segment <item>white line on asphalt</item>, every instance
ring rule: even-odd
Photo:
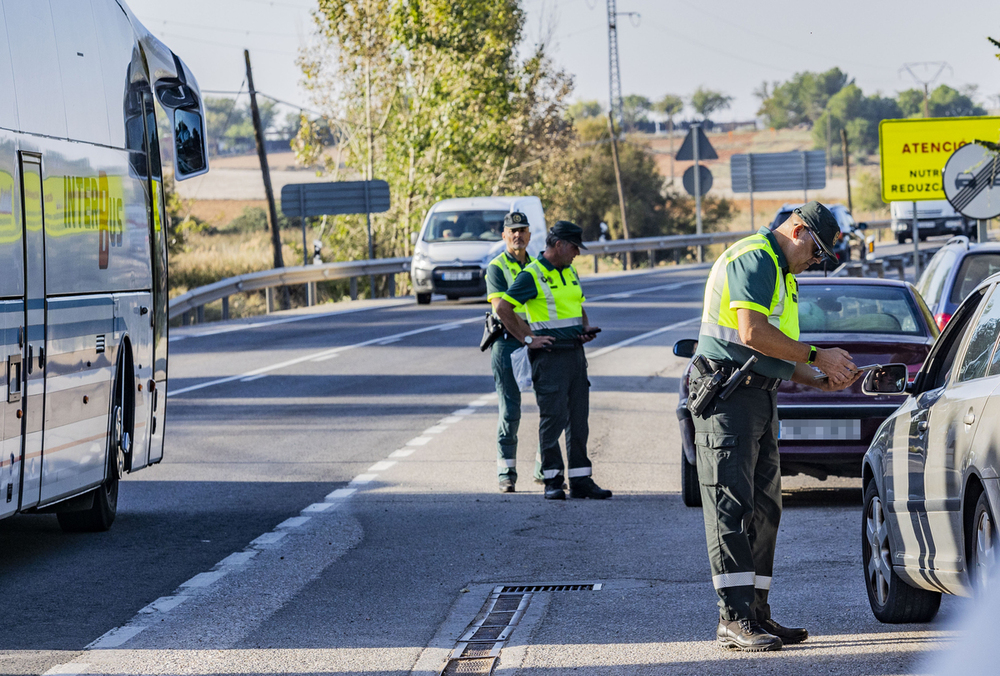
[[[349,483],[350,486],[354,486],[363,485],[370,483],[379,477],[377,474],[369,473],[363,473],[365,474],[360,474],[353,478]]]
[[[419,436],[410,440],[405,444],[408,446],[421,446],[425,445],[431,441],[432,437]]]
[[[374,345],[392,338],[401,338],[437,330],[440,325],[433,325],[388,336],[371,339],[358,343],[325,350],[257,369],[241,374],[208,381],[173,391],[168,391],[167,396],[169,397],[178,395],[216,385],[224,384],[259,374],[267,373],[332,354],[339,354],[348,350]],[[464,324],[482,321],[478,316],[457,323]]]
[[[330,360],[339,356],[341,356],[337,353],[332,353],[334,354],[329,354],[312,359],[311,361],[316,362],[321,362],[325,361]]]
[[[676,329],[700,320],[700,317],[695,317],[690,319],[653,330],[630,338],[587,354],[587,358],[591,359],[602,356],[616,350],[647,339],[654,336]]]
[[[306,516],[297,516],[295,517],[291,517],[282,522],[275,527],[275,530],[282,529],[282,530],[298,528],[310,520],[310,517]]]
[[[247,563],[259,553],[254,550],[237,552],[230,555],[218,563],[219,566],[235,566]]]
[[[460,328],[462,325],[459,323],[454,323],[450,324],[445,324],[438,329],[441,331],[448,331]]]
[[[413,301],[399,301],[401,302],[386,303],[375,306],[369,306],[357,308],[349,308],[323,313],[300,315],[245,324],[227,326],[200,332],[180,335],[170,338],[170,343],[189,338],[204,337],[244,330],[321,318],[387,308],[392,308],[410,304]]]
[[[88,674],[90,665],[86,663],[68,663],[53,667],[46,672],[43,676],[54,676],[58,675],[65,676],[79,676],[83,674]]]
[[[603,300],[628,298],[632,296],[656,291],[667,290],[673,290],[692,285],[704,285],[706,280],[695,280],[686,282],[667,284],[608,294],[587,298],[587,302],[595,302]]]
[[[337,489],[325,496],[325,500],[338,500],[347,498],[358,490],[355,488],[341,488]]]
[[[115,648],[120,646],[144,630],[146,626],[124,626],[109,631],[84,648],[90,650]]]
[[[203,588],[208,586],[216,581],[225,575],[228,571],[222,570],[199,573],[185,582],[181,583],[181,587]]]
[[[190,598],[190,596],[182,595],[174,595],[159,598],[138,611],[141,614],[151,614],[157,612],[168,612]]]
[[[468,403],[468,407],[475,408],[481,407],[485,406],[489,404],[489,402],[481,399],[477,399]]]
[[[413,454],[416,449],[412,448],[406,448],[397,450],[391,453],[388,457],[393,458],[402,458],[407,457]]]
[[[394,466],[396,463],[395,461],[383,460],[376,463],[369,468],[367,472],[379,472],[387,470]]]
[[[400,342],[403,338],[396,336],[395,337],[391,337],[377,342],[376,345],[380,346],[384,346],[395,343]]]
[[[423,431],[420,435],[434,434],[438,434],[443,432],[447,430],[448,426],[443,424],[439,424],[428,428]]]
[[[263,373],[265,374],[260,374],[243,378],[239,381],[244,383],[249,382],[267,377],[270,374]]]
[[[438,421],[438,424],[445,425],[451,424],[459,422],[463,419],[462,416],[450,415]]]
[[[309,505],[302,510],[302,513],[311,513],[324,512],[330,509],[337,507],[337,503],[327,502],[315,503]]]
[[[467,407],[466,408],[460,409],[452,412],[451,416],[466,416],[471,414],[476,413],[476,408]]]
[[[286,536],[287,532],[267,532],[251,541],[250,546],[265,546],[275,544]]]

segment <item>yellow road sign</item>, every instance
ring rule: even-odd
[[[941,180],[945,164],[955,150],[978,139],[996,142],[1000,139],[1000,117],[954,117],[950,118],[923,118],[882,120],[879,126],[882,201],[917,201],[946,199]]]

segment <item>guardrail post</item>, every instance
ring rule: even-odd
[[[350,296],[351,300],[358,300],[358,284],[357,277],[350,277],[349,288]]]
[[[649,264],[651,269],[655,267],[655,249],[650,249],[648,252]]]
[[[868,267],[870,272],[874,272],[878,278],[884,278],[884,265],[883,261],[879,260],[872,260],[867,262]]]
[[[900,280],[905,281],[905,271],[904,260],[900,257],[896,257],[887,260],[890,267],[897,270],[898,274]]]
[[[274,287],[267,287],[265,291],[266,299],[266,312],[269,314],[275,311],[275,300]]]
[[[183,312],[182,317],[182,325],[187,326],[191,324],[191,317],[190,310]]]
[[[704,261],[704,245],[700,245],[697,247],[698,251],[697,257],[698,263],[703,263]]]
[[[388,296],[393,299],[396,295],[396,291],[395,274],[387,274],[388,288]]]
[[[596,274],[599,272],[598,267],[598,255],[595,254],[591,257],[593,258],[594,266],[594,273]]]
[[[201,324],[205,322],[204,315],[204,305],[196,307],[196,318],[197,323]]]
[[[230,312],[229,307],[229,297],[227,296],[222,298],[222,320],[228,320],[230,316],[229,313]]]
[[[861,263],[846,263],[846,270],[848,277],[863,277],[863,269]]]
[[[311,307],[316,304],[316,295],[317,291],[315,282],[310,282],[306,284],[307,288],[307,306]]]

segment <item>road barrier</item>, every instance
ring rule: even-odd
[[[204,322],[204,305],[222,299],[222,319],[229,319],[228,298],[237,293],[266,290],[268,312],[274,311],[274,289],[294,285],[307,285],[307,304],[313,305],[316,297],[315,286],[317,282],[344,279],[351,279],[351,298],[357,298],[357,277],[388,275],[389,296],[395,296],[395,275],[409,272],[411,258],[396,258],[341,262],[280,268],[241,275],[193,289],[169,301],[169,319],[183,318],[184,324]],[[699,235],[682,235],[587,242],[586,256],[602,256],[622,254],[630,252],[649,252],[651,261],[655,251],[730,243],[754,233],[751,232],[716,232]],[[871,229],[887,227],[890,221],[868,222]]]

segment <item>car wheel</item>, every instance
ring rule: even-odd
[[[970,535],[968,556],[969,576],[973,587],[979,595],[987,589],[991,573],[996,569],[998,550],[996,523],[989,505],[985,491],[978,498],[971,526],[967,531]]]
[[[888,525],[885,519],[886,509],[878,493],[876,482],[872,480],[865,491],[862,530],[862,563],[865,574],[865,584],[872,612],[879,621],[892,624],[903,623],[928,622],[936,615],[941,601],[941,593],[911,587],[895,574],[891,566],[892,556],[889,540]]]
[[[422,305],[427,305],[431,303],[431,298],[432,294],[430,292],[426,293],[416,293],[416,300],[417,304]]]
[[[696,465],[687,461],[686,456],[682,448],[681,455],[681,475],[682,497],[684,504],[689,507],[702,507],[702,501]]]
[[[907,240],[907,239],[906,235],[902,234],[897,234],[897,242],[900,244],[905,244]]]

